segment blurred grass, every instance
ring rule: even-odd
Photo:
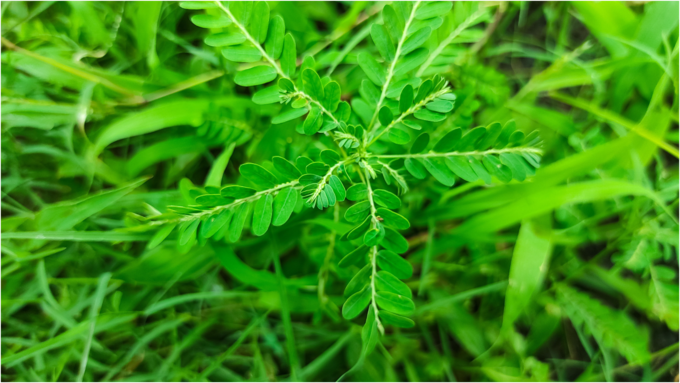
[[[255,105],[250,90],[233,84],[236,65],[202,42],[206,32],[190,23],[191,14],[173,2],[2,2],[2,294],[1,379],[8,381],[212,381],[337,380],[357,362],[361,350],[360,321],[346,322],[338,315],[343,289],[354,273],[336,266],[345,249],[334,237],[347,229],[333,209],[321,215],[306,210],[264,237],[247,236],[232,246],[211,241],[204,246],[181,247],[172,239],[147,250],[150,234],[123,230],[186,200],[181,184],[214,185],[237,181],[239,163],[263,161],[279,154],[290,159],[331,146],[330,140],[297,135],[294,124],[269,125],[279,105]],[[424,74],[442,73],[461,95],[462,105],[433,134],[442,135],[451,127],[469,128],[514,118],[523,131],[539,130],[544,140],[544,164],[528,182],[488,187],[468,182],[449,190],[429,180],[410,186],[402,212],[411,220],[409,261],[417,272],[407,283],[417,294],[416,328],[390,331],[362,366],[346,377],[360,381],[673,381],[678,371],[678,2],[545,2],[480,3],[493,17],[459,35],[445,34],[479,3],[456,3],[428,47],[450,39]],[[355,63],[358,52],[376,52],[367,36],[384,3],[270,2],[272,13],[281,15],[296,41],[299,59],[314,53],[318,72],[332,74],[349,98],[358,94],[363,74]]]

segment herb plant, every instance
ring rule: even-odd
[[[22,380],[382,380],[573,380],[658,379],[677,372],[678,288],[677,159],[678,33],[677,4],[563,3],[540,4],[425,1],[381,3],[192,2],[3,4],[3,327],[3,379]],[[333,362],[343,349],[347,360]]]

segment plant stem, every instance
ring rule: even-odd
[[[366,149],[374,143],[383,135],[399,123],[404,119],[422,108],[428,103],[438,97],[450,92],[450,88],[446,85],[443,89],[430,95],[411,107],[406,111],[400,115],[398,119],[394,120],[383,130],[366,145]]]
[[[377,292],[376,290],[375,281],[377,274],[377,246],[373,246],[371,250],[371,254],[370,258],[372,267],[371,280],[370,284],[371,288],[371,298],[372,304],[375,314],[375,318],[378,329],[384,336],[384,328],[378,315],[379,311],[377,306],[376,299]],[[370,183],[370,175],[366,174],[366,180],[368,200],[370,204],[372,220],[371,228],[376,228],[378,222],[375,205],[373,198],[373,192]]]
[[[420,77],[423,73],[431,64],[434,59],[439,56],[443,50],[447,46],[466,29],[468,28],[471,23],[486,12],[484,9],[480,9],[472,15],[464,20],[453,32],[442,41],[427,59],[421,66],[417,72],[415,77]]]
[[[390,65],[381,93],[380,97],[373,115],[367,128],[368,132],[372,131],[379,111],[386,96],[387,90],[394,74],[394,70],[399,59],[402,47],[406,39],[408,30],[415,16],[416,11],[420,4],[420,1],[416,1],[414,4],[408,19],[405,24],[402,36],[397,46],[394,59]]]
[[[499,154],[504,153],[520,153],[522,152],[538,154],[542,154],[542,150],[537,148],[529,147],[518,147],[514,148],[494,149],[480,151],[458,152],[457,151],[445,153],[435,153],[407,154],[385,155],[376,155],[368,154],[367,157],[384,158],[421,158],[444,157],[462,156],[479,155]]]
[[[252,37],[244,26],[240,24],[227,7],[224,7],[220,1],[215,1],[218,7],[224,11],[231,20],[241,31],[249,42],[258,49],[263,57],[274,67],[278,74],[278,75],[291,81],[295,89],[295,92],[309,101],[315,104],[323,113],[327,115],[339,126],[339,122],[331,112],[327,110],[317,101],[312,98],[302,90],[298,89],[296,84],[282,70],[279,64],[270,56],[267,53],[257,41]],[[344,150],[341,149],[343,156],[346,156]]]
[[[298,179],[287,183],[277,185],[273,188],[258,192],[251,196],[244,198],[235,200],[235,201],[229,204],[217,206],[211,209],[204,211],[187,215],[176,219],[172,219],[150,222],[149,225],[161,225],[176,222],[191,221],[202,218],[203,216],[207,216],[219,213],[223,210],[231,208],[239,205],[257,200],[262,196],[268,194],[276,193],[281,190],[288,187],[294,187],[299,184]]]

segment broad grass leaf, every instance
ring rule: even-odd
[[[161,102],[138,112],[132,113],[117,119],[102,129],[95,142],[92,148],[93,155],[97,155],[109,145],[116,141],[124,139],[154,132],[166,128],[175,126],[186,125],[199,126],[203,121],[203,116],[210,106],[209,100],[205,99],[184,99],[180,98],[172,101]]]
[[[540,288],[547,271],[553,244],[551,238],[552,217],[548,214],[532,219],[528,219],[522,222],[520,230],[513,253],[510,269],[508,287],[506,291],[503,318],[503,327],[510,328],[531,301]]]
[[[547,188],[535,188],[530,192],[525,191],[524,195],[487,212],[473,216],[453,231],[460,234],[493,232],[508,227],[525,219],[541,215],[567,203],[582,203],[612,198],[622,195],[630,195],[645,196],[653,200],[659,199],[652,191],[642,186],[618,180],[597,180]]]
[[[104,191],[81,199],[70,201],[66,201],[47,206],[35,215],[35,223],[38,230],[43,231],[60,231],[69,230],[79,223],[92,216],[104,209],[114,204],[123,197],[128,194],[148,180],[148,178],[143,178],[117,189]]]
[[[178,253],[176,246],[169,241],[162,243],[156,247],[146,251],[138,258],[128,263],[122,268],[114,273],[113,278],[123,280],[127,282],[142,284],[163,285],[175,278],[179,281],[183,281],[190,280],[203,273],[210,264],[214,262],[214,252],[208,247],[195,247],[188,252],[184,253]]]
[[[274,274],[263,270],[256,270],[245,264],[234,252],[230,247],[223,244],[213,244],[214,252],[220,263],[228,273],[241,283],[251,286],[263,291],[278,291],[279,285],[277,278]]]

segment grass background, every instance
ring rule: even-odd
[[[293,380],[334,381],[353,366],[359,356],[362,319],[347,322],[338,315],[344,287],[353,274],[336,266],[341,256],[332,239],[341,226],[339,207],[322,213],[307,211],[264,237],[245,236],[236,244],[215,243],[179,250],[173,238],[153,250],[145,250],[151,234],[124,230],[175,204],[185,204],[181,183],[218,186],[238,179],[238,164],[313,153],[330,145],[295,133],[295,122],[273,128],[269,122],[281,106],[258,106],[249,99],[256,89],[240,88],[232,82],[237,65],[203,42],[208,32],[190,23],[191,12],[171,2],[2,2],[2,379],[8,381],[254,381]],[[406,257],[417,272],[407,283],[416,293],[416,328],[389,331],[365,365],[348,378],[369,381],[603,381],[673,381],[678,371],[678,2],[482,3],[489,19],[469,29],[444,50],[430,72],[443,74],[466,100],[437,131],[459,126],[465,129],[513,118],[525,133],[538,128],[544,140],[544,165],[527,183],[489,186],[466,182],[447,189],[428,178],[402,198],[413,227],[407,234],[411,248]],[[299,59],[314,54],[319,74],[329,74],[343,86],[343,100],[358,96],[363,73],[355,63],[358,52],[377,53],[368,33],[384,2],[270,2],[271,13],[281,15],[297,43]],[[457,3],[427,45],[435,48],[479,3]],[[236,149],[226,165],[220,158],[232,143]]]

